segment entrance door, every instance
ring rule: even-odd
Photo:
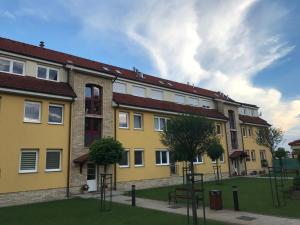
[[[92,163],[88,163],[87,166],[87,184],[89,187],[88,191],[90,192],[95,191],[97,191],[97,186],[96,169],[96,165]]]

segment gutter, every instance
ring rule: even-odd
[[[241,131],[242,147],[244,154],[245,152],[244,144],[243,135],[242,126],[240,126]],[[245,167],[246,175],[248,174],[247,169],[247,163],[246,162],[247,158],[245,159],[244,157],[244,163]],[[247,130],[246,131],[247,133]]]

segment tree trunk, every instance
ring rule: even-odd
[[[220,181],[219,174],[219,159],[216,159],[217,173],[217,184],[219,184],[219,179]]]
[[[193,225],[197,225],[197,209],[196,198],[194,188],[195,190],[194,183],[194,167],[193,160],[190,161],[191,167],[191,189],[192,205],[192,209]]]

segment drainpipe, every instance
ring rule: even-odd
[[[245,154],[244,144],[243,135],[242,126],[240,126],[241,128],[242,144],[242,149]],[[248,174],[247,171],[247,166],[245,158],[243,158],[244,162],[246,175]],[[247,130],[246,131],[247,133]]]
[[[231,164],[229,156],[229,149],[228,138],[227,134],[226,123],[224,123],[225,127],[224,125],[225,129],[225,136],[226,140],[227,150],[228,160],[227,158],[228,163],[229,175],[229,177],[232,177],[231,172],[231,167],[230,162]]]
[[[71,125],[72,115],[72,107],[74,102],[74,98],[73,100],[70,104],[69,111],[69,134],[68,143],[69,147],[68,152],[68,157],[67,180],[66,196],[69,198],[70,196],[70,177],[71,155],[71,137],[72,129]],[[67,79],[68,85],[70,80],[70,78],[69,80],[70,74],[70,68],[67,68]]]
[[[117,188],[117,166],[115,162],[114,167],[114,190],[118,189]],[[115,140],[117,140],[117,136],[115,135],[117,135],[116,124],[116,108],[114,108],[114,136]]]

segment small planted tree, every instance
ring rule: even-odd
[[[275,151],[283,139],[283,134],[282,130],[278,128],[269,127],[267,128],[262,128],[258,130],[256,140],[257,144],[267,147],[270,151],[272,155],[273,162],[272,162],[274,167]]]
[[[90,158],[96,165],[100,165],[104,167],[104,172],[106,175],[108,166],[112,164],[119,163],[122,157],[122,152],[123,154],[124,149],[121,143],[113,138],[109,137],[105,138],[104,138],[96,140],[91,144],[90,149]]]
[[[174,159],[178,161],[187,161],[190,163],[192,176],[194,173],[194,159],[199,155],[203,154],[207,150],[209,146],[215,142],[215,126],[213,122],[209,120],[202,117],[195,116],[189,115],[181,115],[171,118],[168,122],[166,127],[161,135],[161,141],[164,145],[168,146],[169,150],[173,152]],[[197,224],[197,209],[193,181],[192,183],[191,191],[192,197],[192,203],[193,225]]]
[[[207,154],[212,161],[216,161],[217,172],[217,176],[216,183],[219,183],[220,181],[219,163],[219,159],[220,159],[224,152],[224,148],[223,147],[219,142],[220,141],[216,141],[210,145],[207,150]]]
[[[279,159],[279,162],[280,166],[282,172],[283,169],[283,159],[287,157],[287,153],[285,149],[281,147],[279,147],[275,152],[275,157]]]

